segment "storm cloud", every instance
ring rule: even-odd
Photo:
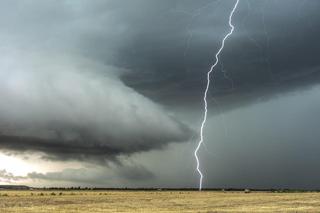
[[[21,4],[15,1],[4,3],[1,14],[3,18],[1,24],[1,52],[3,56],[0,60],[0,91],[1,99],[0,108],[1,148],[16,151],[38,151],[44,153],[49,159],[84,159],[88,158],[99,159],[114,159],[118,156],[154,149],[162,148],[167,144],[173,142],[184,142],[188,140],[192,131],[184,124],[172,116],[158,104],[150,100],[124,84],[120,79],[123,74],[133,70],[115,66],[111,56],[104,60],[91,54],[91,50],[86,44],[91,43],[93,48],[95,41],[94,37],[98,35],[104,37],[95,51],[104,50],[104,56],[115,54],[115,48],[113,44],[115,36],[124,32],[118,23],[114,25],[120,30],[110,29],[105,29],[104,24],[110,23],[114,24],[112,8],[118,5],[110,1],[105,3],[98,1],[91,5],[82,2],[66,3],[58,3],[52,2],[44,3],[32,1]],[[19,15],[11,16],[10,10],[19,10]],[[99,7],[109,7],[104,11]]]
[[[170,142],[180,142],[187,141],[191,131],[188,127],[169,115],[158,105],[126,86],[113,74],[114,68],[106,66],[99,67],[81,60],[77,61],[69,58],[66,63],[62,60],[56,61],[51,57],[47,60],[38,56],[36,60],[25,55],[21,58],[17,57],[13,59],[8,55],[0,60],[1,74],[0,93],[2,100],[0,105],[1,147],[21,151],[40,151],[50,155],[66,158],[100,157],[111,158],[121,154],[128,154],[162,147]],[[20,61],[11,63],[10,59]]]
[[[51,181],[55,180],[105,184],[102,180],[110,178],[113,185],[113,177],[123,177],[134,186],[140,180],[146,180],[145,186],[191,186],[198,181],[196,175],[190,181],[180,177],[193,173],[193,145],[187,141],[196,141],[198,125],[202,116],[202,96],[208,70],[223,37],[228,31],[228,15],[235,1],[207,0],[137,0],[133,1],[97,0],[44,1],[36,0],[22,1],[14,0],[0,2],[0,149],[14,154],[36,152],[47,160],[63,161],[70,160],[102,164],[118,162],[118,167],[94,170],[70,168],[59,172],[36,172],[28,174],[34,179]],[[233,19],[235,30],[233,35],[228,39],[218,64],[212,76],[212,83],[208,95],[209,111],[204,140],[212,150],[218,150],[224,158],[219,161],[201,151],[208,174],[206,184],[213,187],[219,182],[215,172],[219,173],[222,185],[244,186],[245,180],[235,181],[241,172],[238,168],[246,163],[235,150],[232,160],[239,162],[232,172],[227,172],[230,149],[243,150],[243,156],[251,156],[248,148],[257,141],[267,144],[270,137],[275,137],[274,141],[284,141],[282,152],[277,152],[278,145],[274,143],[270,149],[270,153],[277,153],[286,160],[291,159],[286,148],[294,143],[298,151],[303,145],[297,141],[298,136],[289,132],[286,123],[278,127],[272,124],[293,106],[299,107],[309,90],[317,87],[320,81],[320,44],[318,40],[320,33],[320,1],[282,0],[267,0],[261,1],[241,0]],[[297,119],[290,123],[300,123],[299,139],[311,147],[316,150],[316,136],[309,132],[308,119]],[[249,167],[257,188],[264,177],[255,175],[268,159],[262,159],[257,148],[254,162],[260,162]],[[267,127],[246,129],[245,121],[251,117],[251,110],[255,116],[265,113],[252,126],[257,126],[264,120],[272,119]],[[298,116],[316,118],[319,113],[316,107],[306,107],[287,118]],[[218,122],[222,112],[230,116],[229,127],[234,123],[238,131],[228,132],[228,122]],[[129,166],[121,160],[123,156],[137,159],[137,165]],[[278,98],[286,101],[281,102],[282,113],[273,118],[273,111],[279,110],[276,105]],[[284,165],[275,161],[270,168],[277,164],[277,171],[287,171]],[[247,144],[239,139],[240,134],[250,135]],[[288,101],[285,97],[295,93],[299,94],[294,101]],[[303,164],[294,163],[302,168],[291,168],[287,170],[303,171]],[[317,99],[318,90],[313,90],[311,99]],[[301,157],[301,163],[310,163],[310,159]],[[276,181],[269,178],[268,187],[274,185]],[[2,171],[2,175],[10,179],[11,174]],[[219,163],[218,168],[211,168],[212,162]],[[266,128],[271,134],[259,134]],[[299,183],[304,174],[293,181]],[[306,105],[317,106],[312,100]],[[268,106],[267,114],[262,106]],[[245,112],[245,116],[238,116]]]
[[[241,1],[233,19],[235,27],[234,33],[228,40],[220,59],[220,63],[214,71],[212,78],[213,85],[210,89],[210,97],[214,97],[219,103],[225,105],[224,110],[232,109],[261,101],[262,96],[266,100],[280,94],[307,87],[319,83],[319,70],[318,58],[320,46],[317,41],[319,33],[319,15],[316,8],[320,6],[318,1],[304,1],[289,0],[285,1]],[[234,1],[203,1],[195,3],[191,1],[169,1],[167,10],[160,10],[149,20],[144,22],[144,27],[132,28],[136,34],[119,52],[121,63],[126,62],[126,66],[136,70],[136,73],[128,73],[123,78],[126,83],[146,95],[170,105],[181,105],[197,103],[201,100],[206,75],[205,75],[214,59],[214,55],[218,48],[222,38],[228,31],[228,13]]]
[[[204,0],[198,1],[156,1],[138,0],[134,2],[101,1],[97,0],[89,2],[81,1],[53,2],[30,1],[22,3],[18,1],[5,2],[2,6],[0,27],[2,47],[15,45],[19,49],[40,52],[53,52],[80,56],[103,64],[127,69],[131,71],[123,74],[120,78],[128,86],[151,99],[164,104],[172,105],[196,103],[201,95],[207,71],[224,34],[228,31],[227,18],[233,1]],[[233,21],[236,27],[234,35],[230,37],[221,57],[221,62],[214,73],[214,86],[210,90],[211,95],[232,108],[242,105],[256,102],[260,94],[270,96],[314,84],[319,83],[319,68],[318,63],[319,45],[316,41],[319,33],[318,10],[320,2],[314,1],[287,0],[283,1],[253,1],[247,0],[240,3]],[[258,94],[252,94],[253,89]],[[11,13],[16,10],[20,13]]]

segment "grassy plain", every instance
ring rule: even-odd
[[[66,212],[70,213],[75,212],[140,212],[320,212],[320,193],[288,193],[254,192],[249,193],[237,192],[225,192],[205,191],[201,192],[193,191],[39,191],[0,191],[0,212],[28,212],[32,213],[41,212]]]

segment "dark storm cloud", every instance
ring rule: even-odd
[[[287,0],[285,1],[241,1],[238,9],[234,15],[233,22],[236,28],[234,33],[227,42],[221,57],[221,61],[214,74],[214,85],[211,89],[211,94],[220,102],[228,104],[232,107],[250,103],[262,96],[270,96],[319,82],[319,70],[318,57],[320,50],[318,39],[320,33],[318,8],[320,7],[320,3],[316,1],[303,1]],[[227,18],[234,1],[224,1],[210,4],[205,7],[201,7],[199,2],[193,4],[194,11],[188,9],[188,2],[180,7],[188,12],[182,12],[176,5],[165,14],[153,16],[150,22],[145,23],[145,28],[141,29],[137,36],[121,49],[119,59],[127,62],[127,66],[138,71],[138,73],[129,73],[124,78],[126,83],[132,86],[148,96],[161,101],[167,101],[172,104],[190,103],[194,100],[199,100],[204,87],[205,75],[214,59],[214,55],[223,36],[228,31]],[[202,8],[200,12],[194,8]]]
[[[179,1],[154,1],[140,0],[134,2],[102,1],[71,1],[58,3],[53,1],[44,2],[32,1],[25,3],[11,1],[3,6],[2,36],[22,46],[45,49],[47,51],[62,51],[83,56],[102,63],[127,68],[131,71],[120,76],[126,84],[158,102],[175,104],[188,103],[198,100],[203,90],[205,75],[223,36],[228,31],[227,18],[234,1]],[[235,32],[229,40],[221,57],[221,63],[215,72],[215,86],[211,88],[211,93],[223,102],[239,105],[237,96],[241,97],[242,102],[247,103],[254,101],[256,96],[250,95],[252,90],[273,96],[279,89],[271,89],[281,87],[278,91],[288,91],[301,86],[317,83],[319,70],[317,59],[319,52],[319,42],[315,42],[319,34],[318,9],[320,3],[316,1],[287,0],[283,1],[258,1],[242,0],[234,16]],[[289,81],[299,82],[300,76],[304,76],[303,83],[295,85]],[[13,15],[9,11],[19,8],[19,16]],[[221,73],[222,68],[227,74],[227,78]]]
[[[15,151],[38,151],[44,153],[49,159],[114,159],[120,155],[126,155],[138,152],[162,148],[172,142],[185,142],[190,138],[191,130],[187,126],[166,111],[160,106],[121,82],[120,77],[124,72],[131,72],[118,66],[111,66],[116,47],[126,38],[118,38],[118,35],[131,35],[125,33],[127,27],[121,25],[121,16],[118,12],[120,5],[112,1],[95,1],[92,5],[82,1],[73,1],[60,3],[52,1],[45,2],[35,1],[22,2],[16,1],[2,2],[0,30],[1,31],[0,50],[2,56],[0,60],[0,94],[1,98],[0,109],[0,142],[1,148]],[[18,11],[14,16],[12,11]],[[125,8],[123,12],[129,12]]]
[[[120,169],[116,172],[118,176],[122,177],[129,180],[145,180],[154,178],[154,174],[152,172],[141,166],[129,166],[125,167],[120,167]]]
[[[0,144],[3,149],[19,151],[39,151],[47,154],[50,159],[79,159],[84,160],[88,158],[101,159],[105,158],[112,159],[119,155],[124,155],[163,147],[170,142],[183,142],[188,140],[191,130],[185,125],[166,112],[158,105],[124,85],[111,71],[116,68],[95,65],[84,60],[70,58],[61,60],[50,58],[50,60],[45,59],[41,56],[33,57],[14,57],[19,63],[10,61],[13,57],[9,54],[0,61],[2,66],[0,92],[2,100],[0,104],[1,119]],[[103,74],[99,69],[103,69]]]
[[[21,2],[12,0],[0,2],[0,97],[0,148],[16,151],[37,151],[45,153],[47,158],[56,159],[92,159],[97,160],[114,159],[118,156],[165,147],[170,142],[185,142],[190,138],[191,130],[163,109],[159,104],[171,104],[185,107],[199,103],[205,82],[205,75],[222,38],[228,30],[227,18],[234,1],[148,0],[124,1],[47,1],[33,0]],[[319,41],[319,1],[302,1],[294,0],[272,1],[248,1],[242,0],[234,16],[235,32],[227,42],[216,71],[210,93],[223,105],[222,109],[229,109],[265,99],[272,98],[277,94],[298,89],[318,83],[319,75],[318,57],[320,52]],[[125,171],[119,172],[124,175],[130,175],[134,178],[140,175]]]

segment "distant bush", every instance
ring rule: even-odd
[[[60,191],[59,196],[63,195],[62,191],[61,193]]]
[[[39,195],[40,196],[44,196],[44,193],[41,192]]]
[[[6,196],[7,198],[8,194],[6,193],[1,195],[2,196]]]
[[[49,195],[55,196],[57,194],[53,192]]]

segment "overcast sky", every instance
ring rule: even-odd
[[[205,88],[206,75],[223,38],[229,30],[228,17],[236,0],[144,0],[126,1],[104,0],[28,1],[4,0],[0,5],[0,183],[20,183],[36,186],[93,186],[116,187],[198,187],[198,180],[193,153],[199,134],[199,127],[203,114],[202,96]],[[204,187],[307,188],[320,188],[318,167],[320,146],[319,140],[320,136],[320,85],[320,43],[318,39],[320,35],[320,2],[316,0],[241,0],[233,16],[234,32],[227,41],[218,65],[214,71],[208,97],[209,107],[208,121],[204,133],[205,139],[199,153],[204,177]]]

